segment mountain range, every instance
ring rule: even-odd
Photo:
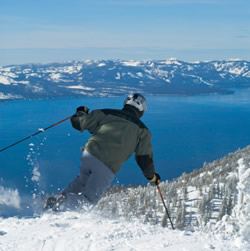
[[[116,96],[125,95],[131,92],[139,92],[148,95],[161,95],[159,94],[178,95],[213,94],[218,93],[226,94],[233,93],[232,88],[243,88],[250,87],[250,62],[238,59],[196,62],[184,62],[173,58],[165,60],[128,61],[122,60],[96,60],[74,61],[59,63],[35,64],[12,65],[0,67],[0,100],[48,98],[83,96]]]

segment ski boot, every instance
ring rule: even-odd
[[[61,194],[57,196],[48,196],[45,201],[44,208],[43,208],[45,211],[51,209],[54,211],[59,211],[61,207],[66,202],[66,198],[65,194]]]

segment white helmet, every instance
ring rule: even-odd
[[[139,110],[139,111],[144,113],[147,109],[147,104],[146,100],[141,94],[135,93],[134,94],[130,94],[126,99],[125,98],[124,105],[130,105],[134,107]]]

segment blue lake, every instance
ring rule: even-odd
[[[194,169],[202,168],[204,162],[210,162],[238,149],[250,145],[250,90],[236,90],[235,94],[229,95],[185,96],[148,96],[148,110],[142,119],[152,133],[152,141],[154,153],[154,158],[156,171],[160,174],[163,180],[170,180],[179,176],[184,172],[190,172]],[[46,193],[59,190],[68,184],[79,172],[81,154],[80,149],[91,135],[87,132],[81,133],[72,128],[70,122],[67,121],[7,150],[0,153],[0,185],[16,188],[22,193],[37,192],[43,191]],[[76,107],[83,105],[88,106],[91,110],[105,108],[122,108],[123,98],[101,98],[84,97],[78,98],[43,100],[17,101],[5,102],[0,103],[0,149],[36,132],[41,128],[45,128],[73,114]],[[143,185],[147,182],[132,156],[118,174],[114,182],[123,185],[134,184]],[[38,181],[34,178],[34,167],[40,174]]]

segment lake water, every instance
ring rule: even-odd
[[[156,170],[161,176],[162,180],[170,180],[179,176],[184,172],[190,172],[194,169],[202,168],[204,162],[210,162],[238,149],[250,145],[250,90],[238,90],[232,95],[186,96],[148,96],[148,110],[142,119],[152,133],[152,140]],[[59,190],[65,186],[78,174],[80,165],[80,146],[83,146],[90,135],[88,132],[80,133],[72,128],[70,122],[67,121],[7,150],[0,153],[0,185],[16,188],[23,193],[38,191],[50,192]],[[122,108],[123,98],[101,98],[83,97],[75,98],[44,100],[16,101],[0,103],[0,149],[36,132],[41,128],[45,128],[73,114],[76,107],[83,105],[88,106],[91,110],[105,108]],[[140,185],[148,183],[132,157],[119,172],[114,182],[121,185],[136,184]]]

